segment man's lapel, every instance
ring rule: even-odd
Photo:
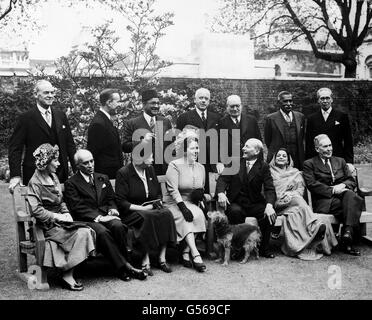
[[[90,186],[90,184],[86,182],[86,181],[83,177],[79,171],[76,175],[77,175],[77,178],[82,189],[86,191],[93,199],[95,199],[97,198],[97,194],[95,190]]]
[[[32,114],[32,117],[34,120],[47,135],[51,134],[50,133],[48,124],[46,122],[42,116],[40,112],[37,107],[35,107]]]
[[[296,114],[292,111],[293,120],[295,121],[296,126],[297,130],[297,134],[299,134],[301,129],[301,124],[300,117],[295,115]]]
[[[240,133],[240,137],[244,137],[246,132],[248,128],[248,118],[244,117],[242,113],[241,115],[240,122],[240,128],[241,132]]]
[[[250,170],[248,176],[248,183],[254,178],[261,166],[261,164],[258,160],[258,158]]]
[[[95,172],[94,174],[94,179],[95,187],[97,195],[97,201],[99,202],[101,196],[103,183],[104,183],[104,179],[103,178],[99,178],[97,174]]]
[[[204,128],[204,125],[201,119],[196,110],[195,108],[190,114],[190,116],[192,120],[191,122],[195,123],[195,127],[196,126],[199,128]],[[207,118],[209,118],[208,115]]]
[[[59,132],[62,127],[62,119],[59,117],[57,115],[54,110],[54,108],[51,108],[52,117],[52,121],[55,121],[55,126],[57,133]]]
[[[285,141],[285,137],[283,125],[285,121],[283,117],[280,112],[279,110],[278,112],[276,112],[274,119],[274,121],[280,132],[282,136],[284,141]]]

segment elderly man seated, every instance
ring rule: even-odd
[[[242,150],[243,154],[240,164],[239,171],[234,175],[226,175],[227,167],[217,179],[216,192],[218,196],[218,202],[221,207],[227,208],[226,213],[231,224],[235,224],[244,223],[246,217],[256,217],[262,234],[262,240],[260,248],[260,255],[266,258],[275,258],[274,254],[270,250],[269,242],[272,229],[275,224],[276,214],[273,207],[276,200],[276,195],[272,177],[270,171],[269,165],[263,161],[260,155],[263,150],[263,145],[261,141],[253,138],[247,140]],[[264,195],[261,191],[263,187]]]
[[[341,221],[343,225],[341,241],[341,248],[345,253],[359,256],[360,252],[352,246],[354,229],[358,227],[362,209],[363,199],[352,191],[356,186],[356,182],[352,176],[344,159],[339,157],[332,156],[333,150],[331,141],[328,136],[324,134],[320,134],[314,138],[315,149],[318,155],[304,162],[303,170],[303,174],[306,184],[312,195],[313,207],[314,212],[334,215]]]

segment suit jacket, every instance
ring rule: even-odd
[[[23,183],[27,184],[35,170],[35,161],[33,153],[37,147],[44,143],[51,143],[51,136],[50,129],[38,109],[35,107],[30,110],[20,115],[16,124],[12,135],[9,141],[9,148],[8,152],[10,172],[10,177],[20,176],[23,168]],[[60,156],[59,155],[60,166],[57,171],[59,179],[63,183],[68,177],[68,160],[75,172],[75,164],[73,159],[76,149],[74,141],[71,132],[70,126],[65,113],[59,110],[55,107],[51,108],[52,117],[56,130]],[[22,160],[22,155],[25,147],[25,151],[23,161]]]
[[[183,130],[185,126],[190,125],[194,126],[200,129],[205,129],[202,121],[200,117],[195,109],[193,109],[182,114],[178,117],[176,125],[177,129]],[[218,153],[218,122],[220,118],[220,115],[214,112],[207,110],[207,119],[206,130],[215,129],[217,134],[216,150]],[[207,168],[211,166],[210,151],[211,148],[210,143],[210,139],[207,139],[206,144],[206,162]],[[208,168],[206,172],[211,172]]]
[[[232,140],[232,130],[237,129],[236,126],[229,115],[227,115],[218,120],[218,126],[220,142],[219,144],[220,148],[219,156],[221,152],[221,149],[225,155],[226,153],[231,157],[232,151],[232,147],[234,143],[238,149],[239,147],[239,152],[238,156],[241,156],[243,147],[246,141],[251,138],[262,140],[261,134],[258,125],[256,118],[250,115],[242,114],[240,121],[240,140]],[[227,146],[221,138],[221,133],[220,135],[222,129],[228,129]]]
[[[348,115],[333,108],[325,123],[321,110],[318,111],[309,116],[307,120],[306,135],[306,160],[317,155],[314,145],[314,137],[320,134],[327,134],[331,141],[333,148],[333,155],[339,157],[344,158],[347,163],[354,163],[353,143],[353,139]]]
[[[276,195],[271,174],[269,165],[263,161],[257,160],[251,168],[247,177],[248,181],[248,193],[247,198],[250,204],[261,203],[270,203],[274,206],[276,199]],[[240,164],[239,173],[235,175],[224,175],[222,172],[217,181],[216,190],[216,194],[227,191],[227,197],[232,204],[239,196],[243,186],[246,173],[246,162],[243,158]],[[264,197],[262,193],[262,187],[264,191]]]
[[[96,173],[94,173],[94,181],[95,185],[93,189],[90,184],[86,182],[82,175],[78,172],[65,182],[65,193],[64,198],[67,205],[74,220],[81,221],[93,222],[98,215],[106,215],[110,209],[117,209],[115,201],[115,194],[107,175]]]
[[[286,148],[287,144],[284,132],[287,128],[283,127],[286,125],[283,121],[284,120],[283,116],[280,111],[278,111],[268,115],[265,122],[264,129],[264,133],[265,143],[268,149],[267,162],[270,162],[277,150],[282,147]],[[297,147],[298,157],[301,165],[304,161],[304,144],[305,122],[305,118],[303,114],[296,111],[292,111],[293,116],[293,120],[296,124],[297,138]]]
[[[146,132],[151,132],[151,129],[143,114],[135,118],[131,119],[124,125],[123,132],[123,139],[122,150],[126,153],[131,153],[134,147],[140,143],[144,136]],[[163,123],[162,133],[160,130],[159,135],[163,137],[154,141],[153,140],[152,149],[155,162],[154,166],[158,174],[165,174],[167,166],[167,164],[164,158],[164,152],[167,146],[173,142],[171,141],[165,141],[164,136],[172,127],[171,122],[164,117],[160,116],[156,116],[156,120]],[[138,129],[145,129],[143,134],[137,139],[133,139],[133,133]],[[159,143],[158,150],[160,150],[160,154],[155,154],[155,143]],[[163,164],[158,164],[159,160],[163,162]]]
[[[332,186],[337,184],[344,183],[348,189],[353,190],[356,186],[356,182],[349,171],[344,159],[337,157],[331,157],[330,161],[335,179],[333,183],[331,172],[328,165],[325,165],[319,156],[312,157],[304,162],[303,174],[307,187],[312,194],[313,210],[318,213],[327,213],[329,212],[333,194],[332,193]]]
[[[162,198],[160,185],[156,176],[154,168],[151,166],[145,169],[148,187],[148,197],[146,197],[145,187],[142,181],[136,172],[132,162],[126,166],[122,168],[118,171],[116,180],[115,184],[115,188],[117,203],[120,214],[124,216],[130,214],[130,210],[129,209],[131,204],[135,204],[140,205],[144,202]]]
[[[115,179],[117,171],[123,166],[123,155],[121,149],[121,144],[119,134],[117,129],[112,122],[102,111],[98,111],[95,115],[90,124],[88,130],[88,135],[87,148],[91,151],[95,161],[95,171],[109,176],[109,179]]]

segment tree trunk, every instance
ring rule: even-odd
[[[342,63],[343,63],[345,67],[345,71],[344,76],[346,78],[356,78],[357,60],[356,49],[355,51],[353,50],[344,60]]]

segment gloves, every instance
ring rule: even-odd
[[[177,203],[177,205],[182,213],[184,217],[187,222],[191,222],[193,221],[193,217],[192,213],[186,206],[184,202],[179,202],[181,203]]]
[[[192,191],[190,195],[190,201],[196,205],[199,205],[199,202],[203,200],[204,196],[204,190],[203,188],[199,188]]]

